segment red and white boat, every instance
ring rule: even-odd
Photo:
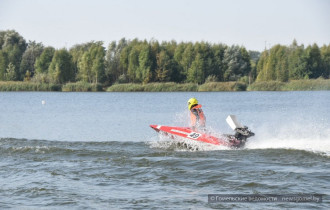
[[[248,137],[254,136],[254,133],[249,130],[247,126],[243,126],[239,123],[234,115],[229,115],[226,120],[230,127],[235,131],[235,135],[223,135],[220,137],[216,137],[211,135],[206,132],[202,131],[197,131],[193,130],[189,127],[176,127],[170,126],[154,125],[150,125],[151,128],[164,135],[166,135],[174,139],[178,139],[182,138],[205,143],[224,146],[232,148],[243,148],[246,142]]]

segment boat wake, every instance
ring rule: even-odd
[[[301,126],[303,125],[293,124],[291,125],[284,125],[277,129],[272,128],[268,127],[262,127],[256,130],[257,135],[253,138],[248,141],[245,148],[250,149],[287,149],[302,150],[310,152],[316,153],[330,157],[330,128],[325,128],[325,126],[307,125]]]
[[[330,128],[326,129],[320,127],[308,130],[304,129],[300,126],[296,125],[287,126],[283,125],[281,128],[275,129],[265,126],[255,130],[257,135],[248,140],[244,148],[245,150],[262,149],[279,149],[302,150],[322,155],[323,156],[330,157]],[[148,143],[151,148],[156,148],[168,150],[181,151],[204,151],[227,150],[237,150],[224,146],[214,145],[182,138],[178,139],[172,139],[166,136],[160,134]],[[210,128],[213,134],[218,136],[223,135],[219,133],[217,135],[216,132]]]

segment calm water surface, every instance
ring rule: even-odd
[[[175,93],[64,93],[42,92],[0,92],[0,208],[18,208],[33,209],[43,207],[47,209],[107,209],[205,209],[214,208],[237,209],[283,209],[287,208],[306,209],[314,208],[325,209],[329,208],[330,158],[330,92],[326,91],[302,92]],[[188,113],[186,102],[191,97],[196,97],[203,106],[209,130],[218,133],[232,133],[224,119],[230,114],[235,114],[243,124],[248,125],[256,134],[247,144],[245,149],[237,150],[201,145],[195,145],[193,150],[178,147],[173,141],[161,136],[148,127],[152,124],[187,126]],[[323,194],[323,203],[221,203],[209,204],[207,194],[225,194],[273,194],[312,193]]]

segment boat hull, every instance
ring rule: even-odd
[[[219,145],[234,148],[238,148],[244,146],[244,142],[241,141],[235,138],[234,136],[230,135],[225,135],[221,138],[213,136],[203,132],[197,131],[192,130],[190,127],[175,127],[169,126],[155,125],[151,125],[149,126],[158,132],[159,132],[172,138],[180,137],[191,140],[205,143],[215,145]]]

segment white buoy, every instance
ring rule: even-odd
[[[44,105],[46,104],[45,100],[42,100],[41,104],[42,102],[42,105]]]

